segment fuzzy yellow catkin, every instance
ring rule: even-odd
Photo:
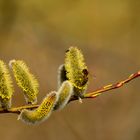
[[[39,85],[37,79],[35,78],[33,74],[30,73],[29,69],[25,63],[24,61],[20,60],[11,60],[9,63],[9,64],[13,71],[14,75],[15,78],[18,86],[24,91],[24,95],[27,103],[29,103],[33,104],[37,102],[37,95],[39,91],[39,89],[38,91]]]
[[[59,66],[58,71],[58,75],[57,79],[58,83],[58,89],[59,89],[61,85],[64,81],[68,80],[66,76],[66,72],[64,64],[63,64]]]
[[[44,98],[44,99],[38,108],[34,110],[28,110],[26,109],[22,110],[21,114],[19,115],[18,119],[19,121],[19,119],[28,124],[39,124],[48,118],[51,114],[56,103],[58,99],[58,94],[54,91],[50,93]]]
[[[74,88],[74,94],[79,97],[83,97],[82,96],[87,88],[88,80],[88,72],[87,67],[85,63],[84,57],[82,53],[78,48],[74,47],[70,47],[66,52],[65,59],[65,64],[66,76],[69,81],[73,84]]]
[[[60,110],[64,108],[67,104],[71,97],[73,93],[73,87],[71,83],[72,82],[66,81],[64,81],[59,89],[57,93],[59,97],[59,98],[54,108],[56,110],[60,109],[58,110]]]
[[[0,103],[2,108],[7,109],[11,107],[11,100],[13,93],[14,89],[13,91],[13,86],[11,77],[9,73],[9,71],[7,67],[3,61],[1,59],[0,61]]]

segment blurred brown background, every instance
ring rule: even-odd
[[[25,0],[21,1],[17,0],[0,0],[0,58],[6,62],[12,59],[21,59],[26,61],[32,72],[35,74],[39,81],[40,85],[40,93],[38,100],[40,103],[44,96],[52,90],[56,90],[57,84],[57,69],[59,65],[63,63],[65,51],[70,45],[77,46],[83,51],[90,73],[90,83],[88,91],[91,91],[103,85],[109,84],[125,78],[132,73],[138,71],[140,68],[140,1],[136,0],[58,0]],[[111,91],[95,99],[84,100],[83,104],[79,104],[78,102],[71,102],[64,110],[54,112],[48,120],[38,126],[29,126],[17,120],[17,115],[13,114],[0,114],[0,140],[73,140],[140,140],[140,113],[139,109],[140,105],[140,79],[137,79],[123,88]],[[15,84],[15,88],[16,90],[13,97],[13,106],[19,106],[25,104],[22,92]]]

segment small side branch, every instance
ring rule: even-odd
[[[134,79],[138,78],[140,75],[140,71],[136,72],[138,73],[131,74],[127,79],[121,81],[114,84],[110,84],[102,87],[90,93],[86,93],[83,98],[84,99],[91,98],[95,98],[107,91],[108,91],[122,87],[122,86],[131,81]],[[27,105],[19,107],[18,107],[7,109],[9,110],[0,109],[0,114],[7,113],[11,113],[20,114],[20,112],[24,109],[34,109],[38,107],[40,105]],[[69,102],[76,100],[78,100],[78,98],[74,96],[72,97],[71,98]]]
[[[36,108],[40,105],[24,105],[26,106],[16,107],[15,107],[5,110],[2,108],[0,110],[0,114],[5,113],[9,113],[20,114],[23,109],[31,109],[31,110]]]
[[[138,78],[140,75],[140,71],[136,72],[138,73],[131,74],[127,79],[121,81],[114,84],[110,84],[102,87],[90,93],[85,94],[84,97],[85,98],[94,98],[100,95],[104,92],[118,88],[122,87],[122,86],[131,81],[134,79]]]

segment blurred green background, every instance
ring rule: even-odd
[[[88,91],[90,91],[104,85],[118,81],[125,78],[132,73],[138,71],[140,67],[140,1],[136,0],[58,0],[25,0],[21,1],[17,0],[0,0],[0,59],[4,60],[7,64],[12,59],[20,59],[25,60],[28,65],[39,81],[40,85],[40,93],[38,97],[38,101],[41,102],[42,98],[48,93],[53,90],[56,90],[57,84],[57,69],[59,65],[63,63],[65,51],[70,46],[77,46],[83,51],[90,73],[90,83]],[[0,114],[0,139],[3,140],[53,140],[140,140],[140,113],[139,109],[140,103],[140,93],[139,78],[123,88],[111,91],[95,99],[84,100],[82,104],[75,102],[70,103],[64,110],[54,112],[48,120],[38,126],[29,126],[17,120],[17,115],[13,114]],[[15,92],[13,98],[13,106],[18,106],[26,104],[20,90],[15,83]]]

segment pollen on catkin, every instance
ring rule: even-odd
[[[14,75],[15,78],[18,86],[24,91],[24,95],[27,103],[29,103],[33,104],[37,102],[37,95],[39,91],[39,85],[37,80],[34,76],[34,75],[30,73],[29,69],[25,63],[24,61],[20,60],[11,60],[9,63],[9,64],[13,71]]]
[[[58,89],[59,89],[61,85],[64,81],[68,80],[66,76],[66,72],[64,64],[63,64],[59,66],[58,71],[58,75],[57,79],[58,83]]]
[[[78,48],[74,47],[70,47],[66,52],[65,59],[65,64],[66,76],[69,81],[73,84],[74,88],[74,94],[77,96],[82,97],[82,96],[87,88],[88,80],[88,72],[87,67],[85,63],[84,57],[82,53]]]
[[[71,83],[72,82],[66,81],[64,81],[61,86],[57,93],[59,96],[59,98],[54,108],[56,110],[60,110],[64,108],[67,104],[71,97],[73,93],[73,87]]]
[[[9,73],[9,71],[7,67],[3,61],[1,59],[0,61],[0,104],[2,108],[7,109],[11,107],[11,100],[13,93],[14,89],[13,91],[13,86],[11,77]]]
[[[21,114],[19,115],[18,119],[19,121],[19,119],[28,124],[39,124],[48,118],[51,114],[56,103],[58,99],[58,96],[56,92],[54,91],[50,93],[44,98],[44,99],[38,108],[34,110],[28,110],[26,109],[22,110]]]

